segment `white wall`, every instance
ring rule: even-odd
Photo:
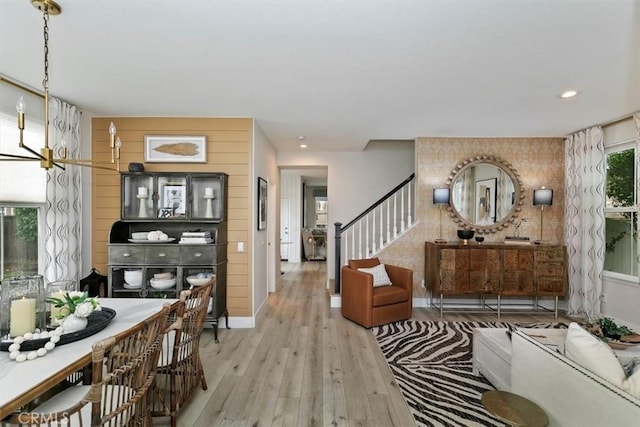
[[[275,149],[254,120],[254,124],[252,170],[250,174],[252,193],[252,231],[252,272],[253,306],[253,314],[254,318],[266,301],[269,289],[275,289],[276,269],[279,275],[279,257],[276,263],[276,243],[279,239],[275,238],[278,230],[274,206],[277,202],[276,184],[279,180]],[[259,176],[268,182],[268,207],[267,228],[263,230],[257,230],[257,182]]]
[[[334,278],[334,222],[340,222],[345,225],[414,172],[414,141],[377,141],[369,144],[363,152],[312,152],[302,151],[277,153],[277,162],[279,167],[328,166],[327,193],[328,202],[327,253],[327,270],[329,279]]]

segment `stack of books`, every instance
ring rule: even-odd
[[[181,244],[205,244],[214,243],[214,239],[213,239],[210,231],[198,231],[188,232],[182,232],[181,238],[179,242]]]

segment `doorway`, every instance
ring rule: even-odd
[[[280,201],[280,247],[281,261],[290,263],[315,262],[326,262],[327,256],[327,231],[329,219],[328,186],[328,167],[316,167],[292,168],[281,168],[280,175],[281,188]]]

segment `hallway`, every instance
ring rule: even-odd
[[[328,293],[324,288],[326,275],[326,263],[321,262],[283,263],[276,292],[269,296],[266,306],[257,318],[255,329],[220,329],[220,344],[214,343],[212,330],[205,330],[200,347],[209,388],[205,391],[200,390],[179,416],[179,426],[313,426],[348,425],[410,426],[414,423],[372,335],[368,330],[342,318],[339,309],[330,309]]]

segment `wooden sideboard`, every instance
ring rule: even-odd
[[[543,244],[539,245],[520,245],[497,243],[470,243],[466,245],[457,243],[440,244],[425,242],[425,284],[432,294],[432,301],[439,296],[439,305],[435,305],[442,315],[444,296],[480,296],[483,303],[485,296],[495,296],[497,300],[497,311],[499,317],[501,308],[501,296],[526,297],[535,299],[535,308],[539,307],[536,300],[540,297],[555,297],[555,313],[557,318],[558,297],[562,297],[566,294],[567,280],[566,247],[560,245]]]

